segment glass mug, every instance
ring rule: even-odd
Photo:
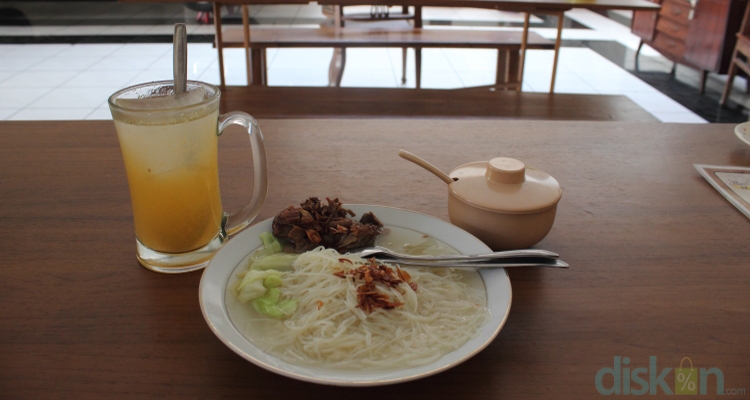
[[[268,185],[265,152],[262,134],[256,120],[246,113],[234,112],[219,115],[220,90],[216,87],[203,82],[187,81],[187,92],[175,98],[173,81],[160,81],[131,86],[112,94],[108,101],[116,129],[128,179],[134,216],[137,258],[141,265],[151,270],[166,273],[183,273],[203,268],[230,235],[246,227],[258,214],[265,200]],[[243,126],[249,134],[253,158],[254,187],[251,201],[238,212],[230,215],[223,211],[218,183],[218,137],[226,127],[233,124]]]

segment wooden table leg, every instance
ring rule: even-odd
[[[421,48],[415,48],[415,65],[416,71],[415,76],[417,89],[421,88]],[[422,6],[414,5],[414,28],[423,28],[422,10]],[[403,70],[406,71],[406,51],[403,52],[404,58]],[[404,76],[403,83],[405,83],[405,71]]]
[[[733,84],[734,79],[738,71],[736,62],[738,53],[735,48],[733,56],[728,72],[727,81],[722,94],[719,104],[723,106],[726,102],[731,92]]]
[[[703,95],[705,91],[705,87],[708,75],[708,71],[706,70],[701,70],[700,72],[699,87],[699,92],[702,96]]]
[[[416,77],[415,88],[420,90],[421,86],[421,47],[415,47],[415,73]]]
[[[218,54],[218,58],[220,79],[220,88],[225,90],[225,77],[224,73],[223,50],[222,25],[221,24],[221,3],[215,2],[213,5],[214,20],[215,30],[215,43],[217,50]]]
[[[524,65],[526,56],[528,37],[530,18],[530,13],[526,12],[524,15],[524,23],[522,37],[520,53],[520,58],[518,62],[517,80],[519,84],[516,90],[521,92],[523,77],[524,69]]]
[[[642,39],[640,41],[639,39],[639,44],[636,51],[635,56],[635,65],[634,67],[635,71],[639,71],[639,55],[641,50],[644,43]]]
[[[262,49],[258,48],[251,48],[252,71],[251,84],[255,86],[263,85],[265,71],[263,71],[264,65],[262,54],[263,53]]]
[[[550,89],[550,93],[554,93],[555,82],[556,78],[556,73],[559,55],[559,50],[561,46],[561,38],[563,26],[564,18],[564,12],[561,12],[556,15],[558,15],[558,19],[557,36],[555,44],[554,53],[554,57]]]
[[[337,36],[340,32],[340,29],[343,25],[343,20],[342,15],[343,13],[342,8],[340,5],[336,5],[333,7],[334,23],[334,31]]]
[[[268,83],[268,75],[267,77],[268,72],[267,67],[268,69],[267,58],[267,48],[263,48],[262,53],[261,51],[262,73],[262,85],[267,87]]]
[[[340,69],[336,78],[336,87],[340,87],[341,85],[346,63],[346,48],[342,48],[341,50],[340,65]]]
[[[521,79],[522,73],[522,60],[523,54],[521,51],[512,49],[513,50],[507,50],[508,60],[507,59],[508,70],[507,74],[508,78],[506,81],[507,87],[509,89],[514,89],[517,91],[521,91],[522,83]]]
[[[244,36],[244,44],[246,59],[246,66],[247,84],[251,86],[252,80],[252,67],[251,60],[250,39],[250,35],[249,14],[247,5],[244,4],[241,6],[242,12],[243,32]]]
[[[329,66],[329,82],[328,87],[340,87],[344,71],[346,59],[346,48],[334,48],[331,62]]]
[[[407,47],[402,47],[402,81],[401,79],[402,84],[406,84],[406,78],[407,58]]]
[[[496,76],[495,84],[499,86],[508,82],[508,50],[502,49],[498,49]]]

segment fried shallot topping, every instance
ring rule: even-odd
[[[369,313],[378,308],[389,310],[404,304],[400,302],[391,302],[389,296],[377,290],[376,284],[380,284],[387,287],[394,288],[403,283],[408,284],[415,292],[417,289],[417,284],[411,281],[410,274],[396,267],[396,272],[391,268],[385,265],[380,264],[373,258],[369,258],[368,263],[357,268],[347,271],[339,271],[333,274],[344,279],[348,276],[363,282],[357,289],[358,297],[358,307]]]
[[[354,217],[355,213],[343,207],[337,198],[333,200],[326,198],[328,205],[324,205],[317,197],[312,197],[301,203],[299,208],[291,206],[279,213],[274,219],[272,225],[273,235],[278,238],[283,239],[286,243],[284,251],[290,253],[302,253],[320,246],[334,249],[341,253],[358,247],[372,246],[377,235],[381,234],[383,225],[372,213],[363,214],[359,222],[354,221],[348,217]]]

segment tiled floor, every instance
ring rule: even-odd
[[[115,90],[135,83],[171,78],[172,52],[169,43],[149,44],[0,44],[0,119],[110,119],[105,99]],[[617,94],[626,95],[663,122],[701,123],[705,120],[588,47],[562,47],[555,91],[561,93]],[[492,50],[448,49],[423,49],[422,86],[426,88],[456,88],[490,84],[494,82],[496,51]],[[414,88],[414,59],[411,50],[407,57],[407,83],[401,84],[401,49],[349,49],[342,86]],[[269,85],[327,86],[328,66],[332,53],[330,49],[273,49],[268,51]],[[565,15],[588,30],[568,27],[564,30],[564,41],[614,41],[634,50],[638,43],[627,27],[594,13],[583,10],[573,10]],[[489,22],[496,26],[475,29],[519,29],[520,15],[486,10],[426,8],[423,15],[430,29],[452,29],[444,21],[463,25],[462,29]],[[190,43],[188,78],[218,84],[219,76],[216,50],[206,43]],[[523,90],[533,92],[549,91],[553,52],[528,51],[528,60],[525,65]],[[252,7],[253,20],[285,17],[292,21],[310,21],[321,17],[319,6]],[[79,28],[94,34],[170,34],[172,25],[135,26],[121,25],[102,26],[90,25],[77,27],[73,26],[55,26],[67,35]],[[229,48],[225,54],[227,84],[246,85],[244,51]],[[652,50],[645,48],[641,58],[641,68],[666,68],[672,65]],[[45,27],[0,27],[0,36],[29,35]],[[211,34],[212,26],[191,25],[189,31],[195,34]],[[555,28],[533,28],[545,37],[554,38]],[[540,26],[540,19],[534,18],[531,26]],[[44,35],[56,34],[50,29]]]

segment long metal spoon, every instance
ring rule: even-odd
[[[528,249],[501,251],[490,253],[474,255],[441,255],[437,256],[425,255],[413,255],[397,253],[387,248],[379,246],[373,246],[375,247],[362,249],[351,254],[366,258],[374,257],[380,259],[399,261],[439,263],[471,263],[484,262],[488,263],[494,260],[505,260],[517,258],[534,258],[548,260],[553,260],[559,258],[559,255],[550,251],[538,249]]]
[[[175,26],[173,41],[173,73],[175,97],[179,96],[187,91],[187,48],[186,25],[178,22]]]
[[[404,261],[390,260],[403,266],[412,266],[434,268],[474,268],[478,269],[495,268],[535,267],[562,268],[562,269],[569,268],[569,264],[559,259],[551,259],[545,260],[538,258],[525,259],[513,259],[499,260],[489,263],[480,262],[468,263],[460,263],[426,262],[410,261]]]

